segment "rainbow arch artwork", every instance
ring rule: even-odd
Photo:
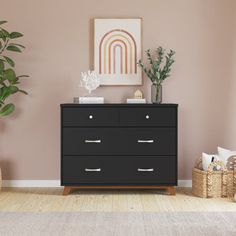
[[[130,33],[123,29],[115,29],[107,32],[101,39],[99,45],[99,74],[105,73],[112,74],[116,74],[119,70],[120,74],[137,73],[137,49],[136,42],[134,38]],[[117,53],[120,53],[120,68],[116,68],[117,62]]]
[[[141,84],[141,72],[137,65],[137,61],[141,58],[141,19],[95,19],[94,46],[94,68],[95,70],[101,78],[102,84],[107,85],[130,85]]]

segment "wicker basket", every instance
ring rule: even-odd
[[[234,165],[234,169],[232,170],[227,170],[226,166],[221,162],[220,161],[214,162],[209,165],[208,171],[204,171],[198,168],[201,166],[201,157],[196,163],[196,167],[193,169],[192,174],[192,191],[194,195],[205,198],[216,197],[233,197],[235,192],[236,184],[236,165]],[[222,170],[218,171],[214,171],[213,169],[216,165],[220,165],[222,169]]]

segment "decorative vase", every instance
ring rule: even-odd
[[[162,85],[152,84],[151,89],[151,101],[152,103],[156,103],[158,104],[162,103]]]

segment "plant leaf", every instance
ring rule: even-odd
[[[24,48],[26,47],[20,44],[12,43],[10,43],[9,46],[17,46],[23,48]]]
[[[21,83],[17,81],[10,84],[15,85],[16,85]]]
[[[10,96],[10,95],[15,93],[18,92],[19,89],[15,86],[10,86],[8,87],[2,87],[1,90],[0,100],[3,102],[4,102],[6,98]]]
[[[0,28],[0,29],[5,37],[9,38],[10,37],[10,33],[6,30],[2,28]]]
[[[13,94],[19,91],[18,87],[14,86],[10,86],[8,87],[11,94]]]
[[[1,108],[0,112],[0,116],[6,116],[10,114],[14,111],[15,107],[14,104],[10,103],[11,104],[8,104]]]
[[[5,59],[10,66],[14,67],[15,65],[14,61],[10,58],[6,56],[4,56]]]
[[[22,52],[20,48],[16,46],[11,45],[6,48],[6,49],[10,51],[18,52]]]
[[[19,75],[21,76],[17,76],[17,78],[21,78],[25,77],[26,78],[31,77],[28,75]]]
[[[9,68],[10,69],[5,70],[4,75],[6,79],[10,82],[14,82],[18,79],[16,79],[16,75],[13,69]]]
[[[2,39],[5,43],[6,39],[6,36],[4,34],[1,30],[0,28],[0,39]]]
[[[7,23],[7,21],[0,21],[0,25]]]
[[[25,91],[20,89],[18,91],[26,95],[27,95],[29,94]]]
[[[18,38],[23,36],[24,35],[18,32],[13,32],[11,33],[10,34],[10,38],[13,39]]]

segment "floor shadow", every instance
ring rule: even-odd
[[[152,194],[158,195],[169,196],[173,197],[173,195],[169,195],[167,191],[165,190],[159,189],[153,190],[145,189],[141,190],[133,189],[128,190],[126,189],[113,189],[115,190],[109,189],[110,190],[104,189],[98,189],[100,190],[92,189],[81,190],[79,189],[73,189],[70,194],[64,197],[80,195],[95,195],[95,196],[119,194],[120,195],[135,195],[139,194],[146,195],[154,195]],[[5,187],[1,189],[4,192],[12,192],[26,194],[31,194],[50,196],[63,196],[63,188],[61,187],[50,187],[46,188],[44,187],[22,187],[16,188],[18,187]],[[176,188],[176,194],[181,195],[185,195],[193,197],[191,190],[191,188]]]
[[[83,195],[95,195],[118,194],[125,195],[130,194],[128,195],[134,194],[132,195],[141,194],[147,194],[145,195],[153,194],[157,194],[168,195],[167,191],[165,190],[132,190],[134,189],[126,190],[121,190],[123,189],[117,190],[107,190],[103,189],[99,190],[91,190],[93,189],[85,190],[75,190],[77,189],[71,191],[70,195],[74,195],[78,194]]]
[[[93,195],[97,196],[104,195],[110,195],[114,194],[125,195],[129,194],[130,195],[142,194],[143,195],[153,195],[151,194],[165,195],[170,196],[166,190],[160,190],[162,189],[154,190],[150,190],[146,189],[142,190],[131,190],[133,189],[127,190],[104,190],[106,189],[96,190],[90,189],[86,190],[74,189],[76,190],[72,190],[70,194],[66,196],[85,195]],[[50,196],[48,195],[57,196],[63,196],[63,189],[62,187],[54,188],[49,188],[29,187],[21,187],[19,188],[15,187],[13,188],[5,187],[1,189],[4,192],[12,192],[26,194],[30,194],[45,195]]]

